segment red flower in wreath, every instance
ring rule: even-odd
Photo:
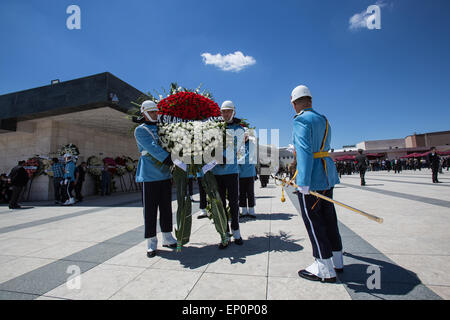
[[[221,116],[220,108],[216,102],[199,94],[192,92],[179,92],[168,97],[162,100],[158,103],[159,112],[158,113],[162,115],[167,115],[187,120],[203,120],[208,118]]]
[[[38,158],[31,158],[27,160],[24,166],[27,173],[30,179],[36,176],[37,175],[40,168],[40,162]]]
[[[113,176],[116,173],[117,169],[117,165],[114,159],[110,158],[104,158],[103,161],[104,164],[108,166],[108,170]]]

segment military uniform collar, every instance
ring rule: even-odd
[[[232,125],[239,124],[241,123],[241,119],[237,118],[233,118],[233,119],[229,124],[227,121],[227,125]]]
[[[294,119],[299,116],[303,114],[303,113],[307,111],[311,111],[314,109],[311,107],[307,107],[309,108],[306,108],[301,111],[295,115]]]

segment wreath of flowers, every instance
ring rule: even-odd
[[[117,170],[116,174],[120,177],[121,176],[125,175],[126,171],[127,173],[126,163],[126,159],[122,157],[117,157],[114,159],[116,164]]]
[[[115,175],[117,171],[117,166],[116,162],[113,158],[107,157],[103,159],[103,163],[108,167],[108,171],[113,175]]]
[[[35,157],[28,159],[25,163],[24,168],[26,171],[30,179],[31,179],[40,175],[43,171],[43,167],[41,159],[37,157]]]
[[[62,147],[59,152],[60,155],[63,156],[66,154],[70,154],[74,156],[78,156],[80,154],[79,150],[77,146],[71,143]]]
[[[94,156],[90,156],[87,161],[88,169],[88,173],[92,175],[97,177],[101,176],[101,172],[103,165],[103,163],[98,157]]]
[[[44,174],[49,175],[47,176],[53,177],[54,175],[53,171],[52,170],[52,163],[50,159],[44,159],[46,158],[42,159],[43,173]]]
[[[217,146],[222,145],[224,141],[233,143],[234,139],[227,139],[226,124],[223,120],[219,106],[213,99],[211,93],[204,91],[200,94],[200,88],[194,90],[178,87],[176,83],[172,83],[170,93],[164,98],[159,94],[159,100],[150,94],[139,99],[135,105],[139,107],[144,100],[151,100],[158,105],[158,134],[161,146],[168,152],[182,157],[182,159],[171,159],[178,164],[173,168],[173,179],[178,191],[186,189],[188,178],[188,172],[194,175],[202,170],[204,174],[202,181],[211,203],[211,215],[217,231],[220,235],[223,244],[228,244],[227,221],[226,211],[221,202],[216,180],[210,169],[214,166],[216,162],[205,163],[207,158],[214,153]],[[182,246],[189,242],[192,222],[192,212],[191,201],[187,195],[178,192],[177,197],[178,206],[177,213],[177,228],[175,232],[177,240],[177,250],[181,250]],[[137,108],[131,112],[134,123],[143,123],[143,118],[137,118],[141,111]],[[155,164],[159,162],[148,154]]]
[[[127,156],[124,157],[124,158],[126,162],[125,167],[126,165],[126,170],[129,172],[134,172],[136,168],[136,166],[135,162],[131,157]]]

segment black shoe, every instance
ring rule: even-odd
[[[206,214],[201,214],[203,215],[199,215],[197,218],[197,219],[201,219],[208,218],[208,215]]]
[[[228,243],[224,245],[223,243],[220,243],[218,247],[220,250],[226,249],[229,245],[229,241]]]
[[[240,246],[243,245],[243,241],[242,238],[238,238],[240,239],[235,239],[234,242],[235,244]]]
[[[252,219],[256,219],[256,215],[252,215],[248,214],[244,216],[247,218]]]
[[[177,248],[177,244],[175,243],[176,244],[164,245],[163,246],[163,247],[168,248]]]
[[[300,270],[298,273],[299,276],[305,279],[312,281],[319,281],[325,283],[336,283],[336,277],[329,278],[325,278],[323,279],[305,270]]]
[[[344,268],[334,268],[335,272],[338,273],[343,273],[344,272]]]
[[[154,251],[149,251],[147,252],[147,256],[148,258],[152,258],[156,256],[156,250]]]

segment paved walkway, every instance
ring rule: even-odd
[[[290,188],[286,203],[280,203],[281,189],[272,182],[267,188],[261,189],[256,181],[257,205],[257,220],[241,220],[241,232],[245,242],[243,247],[233,245],[223,251],[217,250],[218,236],[213,225],[208,219],[198,220],[194,214],[191,242],[179,253],[161,247],[160,255],[152,259],[146,258],[146,243],[143,238],[143,221],[140,194],[124,194],[103,198],[96,197],[88,199],[81,205],[70,207],[56,207],[48,203],[32,203],[29,210],[10,211],[6,206],[0,206],[0,299],[229,299],[233,300],[298,299],[450,299],[450,276],[447,271],[450,264],[450,173],[445,172],[439,179],[445,183],[438,185],[430,183],[432,174],[427,169],[420,172],[406,171],[398,175],[385,172],[367,173],[367,187],[359,187],[359,176],[343,176],[341,184],[335,188],[335,199],[384,218],[385,222],[381,225],[345,209],[337,207],[340,228],[346,253],[344,259],[346,267],[337,284],[324,284],[307,281],[298,277],[297,270],[312,263],[311,245],[298,210],[298,201]],[[369,277],[377,275],[379,269],[379,289],[367,287]],[[81,271],[80,283],[73,275]],[[194,203],[194,212],[198,211],[198,203]]]

